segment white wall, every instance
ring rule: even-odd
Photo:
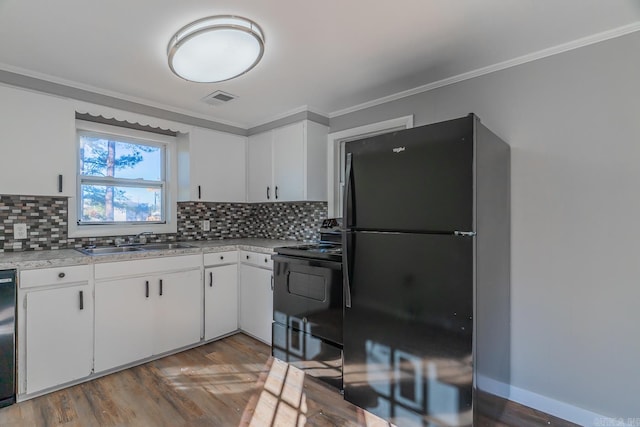
[[[482,122],[512,146],[512,386],[519,391],[514,397],[553,413],[549,400],[537,400],[532,392],[573,406],[559,405],[561,414],[568,418],[574,408],[585,425],[593,423],[580,408],[610,417],[640,417],[640,33],[632,34],[332,119],[330,132],[415,113],[415,124],[420,125],[476,113]]]

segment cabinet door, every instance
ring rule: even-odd
[[[101,282],[95,284],[95,371],[99,372],[151,356],[153,352],[153,312],[154,300],[151,288],[151,279],[142,277]],[[147,283],[150,291],[147,294]]]
[[[274,200],[274,188],[272,188],[272,131],[266,132],[250,136],[248,140],[248,202],[265,202]]]
[[[240,287],[241,294],[240,301],[241,312],[240,321],[240,327],[249,334],[270,345],[272,336],[271,326],[273,317],[273,308],[272,271],[244,264],[241,264],[240,271],[241,280]]]
[[[31,393],[88,376],[92,372],[93,360],[93,305],[90,285],[85,285],[48,290],[27,292],[26,331],[26,369],[27,393]]]
[[[201,336],[202,308],[202,283],[200,270],[192,270],[190,271],[159,275],[152,279],[151,291],[156,304],[153,318],[154,342],[153,354],[159,354],[198,342]]]
[[[200,200],[210,202],[246,202],[246,137],[200,128],[194,128],[190,134],[190,165],[192,169],[191,188],[192,200]]]
[[[65,99],[10,87],[0,86],[0,129],[2,129],[2,145],[5,155],[0,156],[0,180],[3,194],[66,196],[74,196],[75,190],[76,162],[75,111],[72,103]],[[63,174],[63,186],[61,193],[58,188],[58,177]]]
[[[209,340],[235,331],[238,327],[238,269],[236,264],[209,268],[205,270],[205,339]]]
[[[305,160],[304,123],[301,122],[273,130],[273,164],[274,184],[277,190],[277,201],[298,201],[305,200],[306,195],[304,191],[306,186],[305,165]]]

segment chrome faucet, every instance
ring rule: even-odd
[[[138,233],[133,239],[135,241],[133,242],[134,244],[136,240],[140,243],[145,244],[146,242],[146,238],[143,239],[143,236],[147,235],[151,235],[154,233],[147,231],[146,231]]]

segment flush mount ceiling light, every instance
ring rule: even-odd
[[[252,21],[241,17],[224,15],[204,18],[191,23],[180,29],[170,40],[167,51],[169,66],[174,73],[185,80],[196,82],[219,82],[231,79],[250,71],[260,60],[264,51],[264,37],[262,31],[258,25]]]

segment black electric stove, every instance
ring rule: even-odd
[[[321,238],[319,242],[276,248],[273,256],[274,264],[274,311],[272,355],[291,364],[337,388],[342,390],[342,326],[343,310],[341,234],[337,225],[325,222],[320,232]]]

